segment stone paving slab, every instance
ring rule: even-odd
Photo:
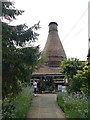
[[[28,113],[27,118],[65,118],[65,116],[61,109],[60,108],[57,104],[56,99],[56,94],[37,94],[37,96],[33,98],[30,108],[29,112]]]

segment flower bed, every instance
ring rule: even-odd
[[[67,119],[68,118],[88,118],[88,101],[87,97],[83,94],[72,94],[68,95],[67,93],[59,93],[61,94],[57,95],[57,102],[58,104],[65,113]]]

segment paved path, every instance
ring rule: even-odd
[[[65,118],[64,114],[58,105],[57,106],[56,99],[56,94],[38,94],[37,96],[33,98],[30,108],[27,118]]]

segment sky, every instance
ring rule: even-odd
[[[63,46],[66,54],[67,58],[77,58],[81,60],[85,60],[87,59],[88,47],[88,3],[90,0],[13,0],[17,9],[25,10],[25,13],[24,11],[23,15],[17,17],[17,20],[16,20],[11,23],[15,25],[19,24],[23,24],[25,23],[30,27],[39,22],[40,20],[40,26],[41,28],[37,31],[40,35],[39,34],[38,41],[34,44],[36,45],[40,45],[40,50],[43,50],[48,36],[48,32],[49,28],[48,26],[50,22],[57,22],[58,26],[58,33]]]

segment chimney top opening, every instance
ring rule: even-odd
[[[59,25],[55,22],[51,22],[50,21],[49,26],[52,24],[56,24],[57,26]]]

